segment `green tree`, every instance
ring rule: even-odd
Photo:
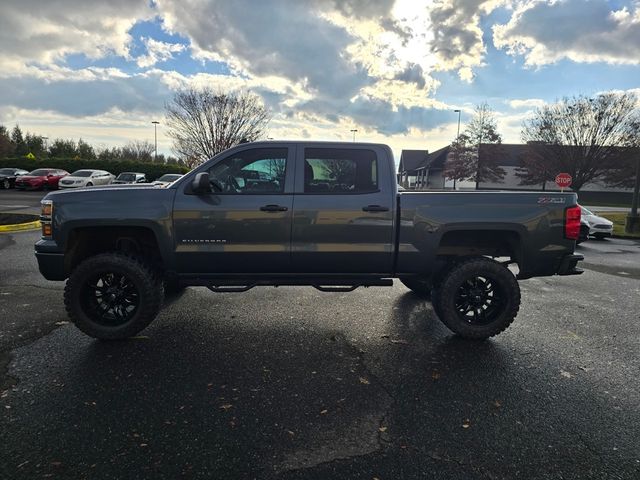
[[[4,158],[14,153],[14,146],[11,140],[11,137],[8,130],[4,126],[0,125],[0,158]]]
[[[80,157],[80,159],[85,160],[96,160],[96,155],[93,146],[92,146],[81,139],[79,139],[76,148],[76,156]]]
[[[38,158],[43,158],[46,156],[46,152],[44,140],[42,136],[37,135],[27,132],[24,138],[24,143],[26,144],[27,152],[32,154]]]
[[[500,144],[503,140],[498,132],[494,113],[486,102],[476,106],[472,120],[466,125],[465,129],[451,145],[451,151],[445,164],[444,174],[445,178],[456,181],[475,181],[477,187],[479,182],[484,181],[498,182],[502,180],[506,173],[497,163],[498,159],[496,155],[481,155],[481,144]]]
[[[55,139],[51,145],[49,149],[49,153],[50,157],[55,158],[74,158],[78,155],[76,144],[73,140]]]
[[[20,156],[24,156],[29,153],[28,148],[24,140],[23,134],[21,129],[17,124],[12,131],[11,136],[11,140],[14,146],[14,150],[15,154]]]

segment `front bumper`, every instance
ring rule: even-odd
[[[55,281],[65,280],[67,278],[65,264],[64,253],[61,253],[54,250],[57,246],[50,240],[40,240],[35,245],[35,254],[38,264],[39,270],[45,279]]]
[[[578,275],[583,273],[584,271],[576,266],[578,262],[584,260],[584,256],[577,254],[570,254],[564,256],[561,261],[557,274],[562,276],[573,275]]]

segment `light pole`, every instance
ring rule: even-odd
[[[44,142],[44,149],[47,154],[48,152],[47,153],[48,148],[48,137],[46,136],[42,136],[41,138]]]
[[[459,138],[460,132],[461,111],[460,109],[459,109],[455,109],[454,112],[457,113],[458,113],[458,117],[457,134],[456,139]]]
[[[358,130],[356,129],[351,129],[350,132],[352,132],[353,136],[353,141],[355,144],[355,135],[357,131],[358,133]]]
[[[154,124],[154,131],[155,147],[154,162],[157,162],[157,125],[160,123],[157,121],[153,121],[150,123]]]

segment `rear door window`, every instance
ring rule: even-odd
[[[305,148],[304,161],[304,193],[317,194],[353,194],[370,193],[378,191],[377,158],[374,151],[366,149]]]

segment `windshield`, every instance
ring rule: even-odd
[[[50,172],[50,170],[44,169],[36,169],[36,170],[30,172],[28,175],[33,176],[45,176],[49,174]]]
[[[594,214],[590,211],[584,207],[581,207],[582,213],[586,215],[589,215],[593,216]]]
[[[166,182],[172,182],[180,178],[183,175],[175,174],[166,174],[157,179],[159,180],[157,181]]]
[[[129,173],[122,173],[118,175],[117,180],[128,181],[134,181],[136,177],[135,174]]]
[[[92,175],[93,171],[89,170],[79,170],[72,173],[71,176],[80,177],[89,177]]]
[[[0,169],[0,175],[13,175],[13,174],[15,170],[10,168],[2,168],[4,169]]]

